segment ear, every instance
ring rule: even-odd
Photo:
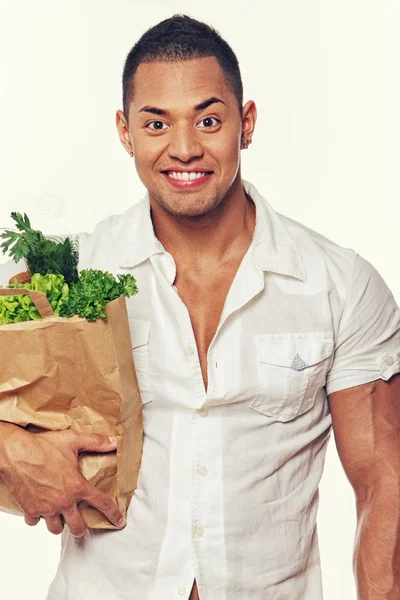
[[[122,144],[128,153],[128,154],[133,155],[133,150],[132,143],[130,137],[129,131],[129,127],[124,114],[123,110],[117,110],[116,115],[116,124],[120,140]]]
[[[255,101],[250,100],[242,107],[242,135],[241,133],[242,142],[246,141],[250,143],[253,135],[257,118],[257,111]]]

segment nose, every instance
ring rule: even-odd
[[[194,158],[200,158],[203,154],[203,149],[198,136],[197,132],[193,131],[192,126],[188,124],[177,127],[170,137],[169,150],[169,156],[172,158],[178,159],[183,162],[187,162]]]

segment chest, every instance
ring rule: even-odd
[[[195,278],[192,274],[178,273],[175,282],[175,286],[181,299],[185,305],[188,311],[197,347],[205,388],[207,390],[207,352],[218,327],[226,299],[239,265],[235,263],[227,267],[216,274]]]

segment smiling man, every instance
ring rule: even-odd
[[[374,267],[352,250],[346,249],[274,210],[253,184],[242,179],[240,164],[241,151],[249,147],[255,130],[257,110],[253,100],[244,104],[239,66],[232,50],[214,29],[187,16],[177,15],[148,30],[127,55],[123,77],[123,110],[117,110],[116,123],[123,147],[134,159],[136,170],[148,193],[122,215],[109,216],[90,234],[80,234],[80,268],[90,267],[135,275],[141,293],[128,301],[133,351],[143,404],[144,430],[143,456],[137,488],[129,508],[126,527],[116,531],[85,531],[83,522],[71,521],[61,505],[49,528],[54,534],[62,531],[61,515],[69,526],[63,530],[61,564],[49,592],[48,600],[189,600],[322,600],[322,587],[316,523],[318,492],[328,440],[333,425],[339,455],[356,495],[358,526],[353,560],[359,600],[392,600],[400,598],[400,553],[398,539],[400,504],[399,478],[400,312],[390,291]],[[8,451],[0,465],[10,481],[21,481],[21,468]],[[12,429],[0,428],[6,449]],[[32,444],[28,450],[32,465],[39,463]],[[11,435],[23,447],[26,433]],[[28,516],[27,523],[36,525],[35,515]],[[59,469],[68,467],[57,457]]]

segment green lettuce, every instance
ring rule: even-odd
[[[19,284],[15,278],[13,283],[8,285],[6,289],[13,288],[25,288],[45,293],[55,315],[60,317],[60,310],[62,303],[68,301],[69,291],[69,286],[65,283],[63,275],[48,274],[44,275],[36,273],[32,277],[29,283]],[[31,298],[28,294],[17,294],[19,295],[0,296],[0,325],[25,321],[30,320],[39,320],[41,317]]]

